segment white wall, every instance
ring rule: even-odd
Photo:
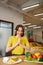
[[[23,22],[23,18],[22,14],[15,10],[12,10],[12,9],[1,6],[0,9],[0,19],[12,22],[14,22],[14,26],[16,26],[18,24],[22,24]]]
[[[0,6],[0,20],[2,20],[9,21],[14,23],[14,28],[15,28],[17,24],[21,24],[25,21],[23,21],[23,17],[22,14],[15,10],[10,9],[12,8],[3,7],[5,6]],[[5,55],[4,52],[5,51],[2,46],[3,51],[2,53],[3,57]]]

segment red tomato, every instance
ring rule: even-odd
[[[43,54],[40,54],[39,57],[42,58],[43,58]]]
[[[38,57],[33,54],[31,54],[31,57],[35,59],[38,59],[36,58]]]

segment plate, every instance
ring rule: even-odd
[[[23,60],[20,58],[19,57],[17,61],[13,61],[13,63],[11,59],[10,62],[8,62],[9,58],[10,57],[4,57],[3,59],[3,63],[10,64],[14,64],[19,63]]]
[[[43,62],[33,61],[23,60],[26,62],[30,62],[31,64],[31,62],[35,63],[39,63],[43,64]]]

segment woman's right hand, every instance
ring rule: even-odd
[[[19,46],[20,42],[20,38],[18,38],[18,42],[17,42]]]
[[[19,37],[17,43],[13,45],[13,49],[16,45],[17,47],[20,43],[20,39]]]

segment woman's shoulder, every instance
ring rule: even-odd
[[[15,36],[13,35],[11,36],[9,37],[11,38],[15,38]]]

